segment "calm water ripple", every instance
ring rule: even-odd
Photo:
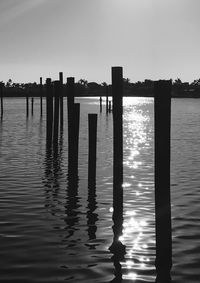
[[[35,99],[34,108],[34,115],[26,119],[25,99],[5,99],[3,121],[0,122],[0,257],[0,282],[86,282],[155,282],[155,240],[154,183],[154,111],[152,98],[124,98],[124,199],[122,233],[119,239],[126,249],[126,255],[119,260],[110,252],[109,248],[113,242],[112,171],[112,114],[105,116],[105,107],[103,113],[98,115],[97,162],[97,178],[95,186],[88,185],[87,178],[88,146],[87,113],[99,113],[98,98],[85,98],[76,100],[81,103],[79,171],[73,179],[68,173],[67,134],[66,112],[64,130],[60,135],[58,147],[50,151],[45,145],[45,115],[40,119],[40,110],[39,99]],[[184,282],[195,283],[199,282],[200,245],[199,214],[200,192],[199,184],[200,166],[200,152],[199,148],[200,132],[200,101],[196,99],[172,99],[172,139],[171,180],[173,239],[173,265],[172,274],[173,282],[180,283]]]

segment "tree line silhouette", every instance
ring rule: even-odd
[[[0,88],[3,89],[3,97],[25,97],[27,96],[34,97],[40,96],[40,84],[36,82],[30,83],[16,83],[9,79],[5,84],[2,80],[0,83]],[[81,79],[75,83],[75,96],[79,97],[84,96],[103,96],[107,93],[111,96],[111,85],[104,82],[100,83],[94,82],[89,82],[85,79]],[[124,78],[123,80],[124,96],[132,96],[153,97],[153,80],[147,79],[143,81],[131,82],[129,78]],[[200,98],[200,79],[195,80],[191,83],[187,82],[182,82],[180,78],[176,78],[172,83],[172,97],[183,97]],[[64,86],[64,96],[67,96],[67,91],[65,91],[65,84]],[[45,91],[42,95],[45,96]]]

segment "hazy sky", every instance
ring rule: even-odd
[[[59,71],[64,71],[64,77],[75,76],[76,80],[83,78],[89,81],[110,82],[111,66],[124,66],[124,77],[128,77],[133,82],[147,78],[152,79],[166,79],[179,77],[184,81],[192,81],[200,77],[200,0],[0,0],[0,80],[6,81],[10,78],[16,82],[39,81],[40,76],[56,79]]]

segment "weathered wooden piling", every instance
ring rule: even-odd
[[[88,114],[88,131],[89,137],[88,156],[88,183],[91,186],[96,184],[96,167],[97,149],[97,114]]]
[[[123,173],[123,121],[122,117],[123,113],[122,98],[123,100],[123,72],[122,67],[113,67],[112,70],[112,86],[113,108],[113,171],[114,191],[114,195],[120,193],[120,195],[122,195]]]
[[[4,87],[3,83],[0,83],[0,93],[1,107],[1,119],[3,116],[3,85]]]
[[[171,97],[172,81],[156,81],[154,84],[154,100],[155,122],[155,205],[156,227],[156,262],[155,262],[157,273],[157,282],[168,282],[163,280],[169,273],[172,266],[172,246],[171,223],[171,215],[170,192],[170,131],[171,109]]]
[[[100,113],[102,113],[102,97],[100,95],[100,100],[99,98],[100,104]]]
[[[122,120],[123,110],[122,102],[123,96],[123,72],[122,67],[112,67],[112,86],[113,108],[113,217],[112,215],[114,225],[113,226],[113,231],[114,235],[113,242],[109,250],[116,256],[120,258],[124,257],[125,251],[125,246],[119,241],[119,237],[122,235],[123,213],[123,118]]]
[[[52,79],[48,78],[46,80],[46,136],[47,142],[49,146],[52,144],[52,139],[53,121],[53,96],[51,80]]]
[[[59,113],[60,99],[61,89],[61,85],[60,81],[55,81],[54,84],[54,112],[53,131],[53,144],[56,145],[58,144],[58,140],[59,124]]]
[[[32,96],[31,101],[31,114],[33,117],[34,109],[34,98]]]
[[[59,106],[60,110],[60,128],[62,131],[63,127],[63,72],[59,72],[60,88],[61,88],[60,91],[60,99],[59,97],[60,104],[60,108]]]
[[[43,88],[42,77],[40,77],[40,84],[39,88],[40,100],[40,116],[44,115],[43,114],[43,99],[42,101],[43,97]]]

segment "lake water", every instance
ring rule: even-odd
[[[123,233],[120,240],[126,247],[126,253],[124,259],[118,262],[114,261],[109,248],[113,242],[112,197],[112,114],[106,115],[104,106],[102,115],[99,112],[99,102],[97,98],[76,99],[81,105],[79,157],[79,168],[77,184],[71,190],[67,177],[68,170],[67,137],[67,118],[65,113],[64,132],[59,141],[58,154],[52,158],[46,150],[45,111],[41,119],[39,99],[35,99],[34,106],[34,115],[26,119],[25,99],[4,99],[4,117],[0,124],[0,282],[68,282],[72,283],[81,282],[155,282],[155,247],[154,182],[154,109],[152,98],[124,98],[124,210]],[[172,99],[171,186],[172,210],[173,259],[172,278],[174,282],[180,283],[184,282],[195,283],[199,282],[200,270],[200,237],[199,220],[200,184],[200,99]],[[87,113],[98,113],[97,175],[96,190],[92,193],[88,191],[87,172],[88,145]],[[66,99],[64,105],[66,110]]]

